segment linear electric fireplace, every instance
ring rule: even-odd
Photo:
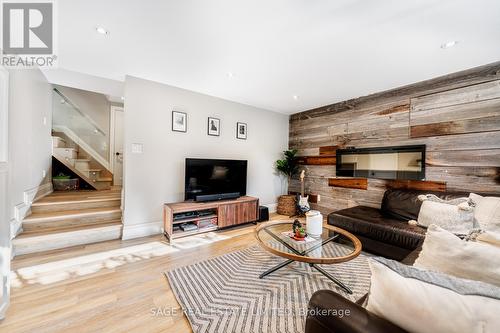
[[[421,180],[425,179],[425,145],[412,145],[410,146],[380,147],[372,148],[359,148],[341,149],[336,151],[336,176],[388,179]]]

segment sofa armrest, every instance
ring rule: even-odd
[[[320,333],[324,332],[339,333],[407,333],[406,331],[388,321],[377,316],[371,313],[359,305],[350,301],[338,294],[330,290],[321,290],[314,293],[309,302],[309,309],[306,324],[305,333]]]

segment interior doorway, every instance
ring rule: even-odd
[[[124,111],[122,107],[118,107],[112,106],[111,109],[110,147],[110,166],[113,173],[113,186],[122,186],[123,182],[123,161],[124,155],[123,143]]]

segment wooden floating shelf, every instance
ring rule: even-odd
[[[387,187],[395,189],[419,190],[425,190],[441,192],[446,192],[446,182],[438,181],[430,181],[408,180],[392,180],[388,182]]]
[[[348,188],[357,189],[367,190],[368,188],[368,182],[366,178],[329,178],[328,181],[328,185],[334,187]]]
[[[302,156],[298,157],[298,164],[303,165],[336,165],[336,156],[325,155],[322,155],[318,156]]]

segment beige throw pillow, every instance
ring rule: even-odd
[[[474,212],[474,216],[478,223],[481,229],[486,230],[497,232],[500,232],[500,197],[485,197],[472,193],[471,192],[469,198],[474,202],[475,206]]]
[[[426,227],[432,224],[438,225],[447,230],[456,234],[460,234],[464,235],[469,233],[474,227],[474,216],[473,207],[469,205],[469,198],[460,198],[448,201],[443,200],[434,195],[421,195],[417,198],[423,202],[419,212],[417,223],[419,226]]]
[[[436,225],[430,225],[427,230],[426,236],[420,253],[414,264],[415,267],[444,273],[466,279],[480,281],[500,286],[500,247],[487,242],[481,241],[481,234],[476,237],[476,241],[468,241],[464,240]],[[490,233],[483,236],[486,240],[490,240],[500,236]]]
[[[382,258],[377,258],[369,260],[371,271],[371,285],[366,308],[371,312],[395,324],[409,332],[416,333],[442,332],[453,333],[475,332],[480,333],[497,333],[500,326],[500,288],[484,283],[462,279],[435,272],[425,271],[390,260]]]

